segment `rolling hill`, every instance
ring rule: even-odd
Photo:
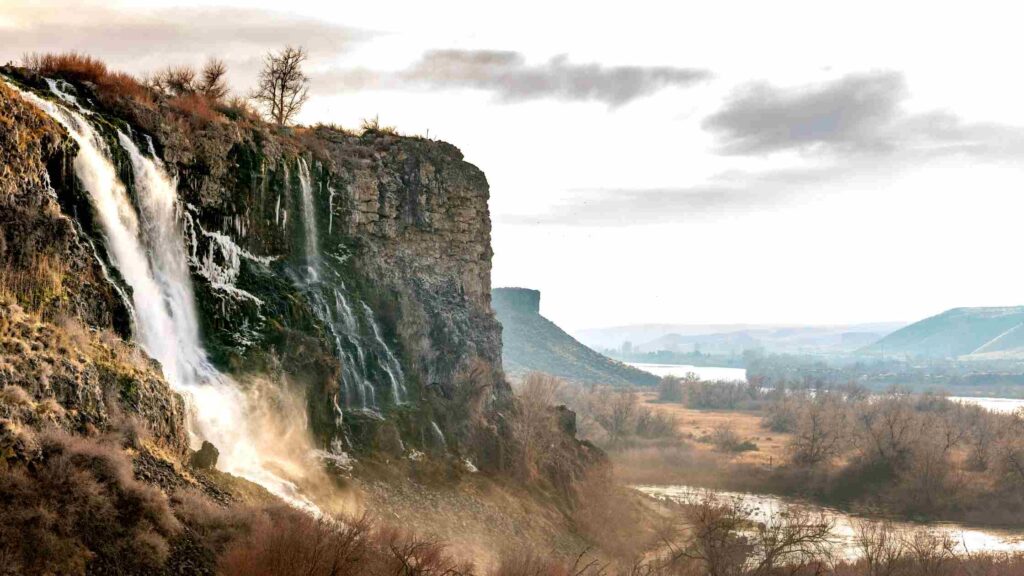
[[[977,359],[1024,358],[1024,306],[1010,307],[956,308],[912,324],[891,334],[875,343],[862,349],[860,353],[876,355],[914,357]]]
[[[585,346],[539,313],[540,291],[521,288],[497,288],[492,291],[492,305],[503,328],[502,334],[503,344],[502,360],[506,372],[513,377],[520,377],[532,371],[539,371],[577,382],[621,386],[653,386],[660,380],[653,375],[611,359]]]

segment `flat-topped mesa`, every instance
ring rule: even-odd
[[[493,306],[496,308],[505,308],[516,311],[537,314],[539,313],[540,292],[536,290],[524,288],[508,287],[510,288],[497,288],[492,291]]]
[[[498,319],[502,326],[502,352],[504,369],[511,378],[521,378],[532,372],[542,372],[569,380],[587,384],[626,386],[652,386],[657,384],[658,378],[651,374],[606,357],[584,345],[539,313],[540,291],[523,288],[496,288],[492,294],[492,303]]]

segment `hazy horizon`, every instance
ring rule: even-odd
[[[363,118],[379,117],[381,124],[451,142],[488,175],[495,251],[493,286],[522,286],[542,290],[542,313],[568,330],[653,323],[825,325],[918,320],[955,307],[1016,305],[1024,272],[1003,254],[1017,239],[1024,181],[1024,85],[1014,71],[1018,19],[1012,8],[983,4],[974,8],[930,6],[926,15],[912,7],[873,2],[844,6],[798,3],[729,2],[683,8],[638,1],[625,10],[582,3],[523,3],[498,9],[468,2],[415,3],[381,2],[327,8],[312,2],[270,3],[160,0],[156,2],[4,2],[0,18],[0,61],[18,60],[24,52],[82,50],[140,75],[174,63],[200,63],[212,55],[225,59],[237,94],[251,88],[263,53],[290,43],[309,49],[312,99],[298,120],[358,127]]]

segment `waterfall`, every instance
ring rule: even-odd
[[[307,266],[314,281],[320,269],[320,259],[318,245],[318,236],[312,191],[308,166],[304,159],[299,158],[299,175],[305,236],[305,253]]]
[[[373,312],[364,302],[358,302],[358,309],[354,310],[343,280],[330,266],[325,266],[319,250],[315,204],[308,163],[300,157],[298,174],[303,222],[305,270],[301,284],[316,314],[329,330],[337,353],[342,363],[341,388],[345,393],[345,406],[351,408],[357,400],[359,409],[375,411],[378,407],[374,382],[379,380],[389,388],[394,404],[401,404],[405,397],[404,378],[400,364],[384,340]],[[333,189],[329,189],[329,210],[333,211]],[[368,361],[368,357],[374,361],[372,366]]]
[[[393,395],[396,403],[401,403],[405,392],[403,382],[404,378],[400,364],[382,338],[379,327],[374,317],[372,310],[364,303],[362,303],[367,320],[371,327],[372,333],[379,348],[383,351],[385,363],[382,366],[386,372],[390,382]]]
[[[87,192],[100,224],[110,260],[132,290],[133,332],[138,343],[148,354],[160,362],[164,375],[173,388],[184,396],[189,407],[189,433],[194,446],[200,439],[212,442],[220,451],[218,467],[224,471],[253,481],[296,506],[316,512],[317,507],[302,495],[295,484],[270,471],[268,465],[283,466],[279,461],[268,462],[269,447],[260,442],[262,437],[247,413],[249,400],[232,379],[218,372],[209,361],[200,339],[198,320],[189,272],[175,182],[157,161],[142,154],[131,139],[119,132],[119,144],[127,152],[131,162],[139,206],[138,214],[124,184],[119,178],[105,142],[81,114],[22,90],[22,95],[62,125],[79,147],[74,163],[75,173]]]

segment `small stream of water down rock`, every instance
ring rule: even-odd
[[[233,379],[219,372],[210,362],[201,340],[182,226],[182,212],[174,182],[158,160],[144,155],[128,135],[118,133],[119,143],[130,159],[138,207],[134,205],[113,163],[108,145],[84,115],[25,91],[20,93],[64,127],[79,147],[74,163],[75,173],[85,189],[101,226],[108,258],[131,289],[134,338],[148,354],[160,362],[164,374],[171,386],[184,396],[189,407],[189,433],[194,448],[201,439],[210,441],[221,451],[217,468],[259,484],[297,507],[315,512],[319,509],[301,494],[296,484],[273,471],[285,467],[270,456],[274,450],[265,450],[248,412],[251,401]],[[61,92],[51,85],[59,97]]]
[[[340,402],[336,401],[336,409],[356,409],[375,414],[381,408],[374,384],[381,383],[388,387],[394,404],[401,404],[405,398],[404,376],[399,362],[382,336],[380,328],[370,307],[347,292],[343,277],[331,266],[325,264],[319,250],[315,206],[309,168],[305,160],[300,158],[298,176],[300,186],[305,255],[305,269],[300,280],[301,287],[310,301],[313,311],[328,330],[336,352],[342,363],[340,388],[344,396]]]

